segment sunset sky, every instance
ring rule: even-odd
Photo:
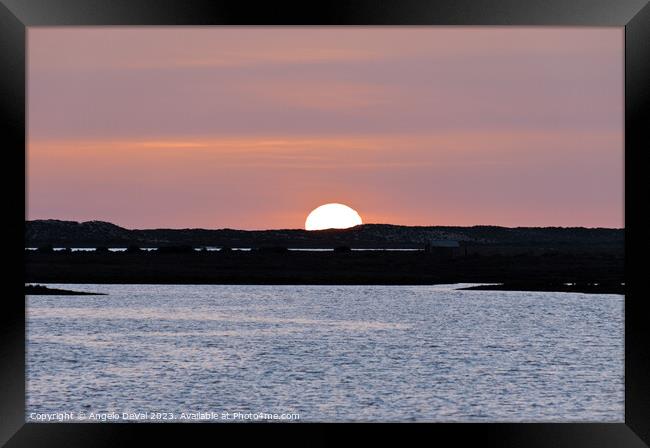
[[[339,201],[356,209],[365,222],[413,225],[474,225],[623,227],[624,28],[376,27],[158,27],[28,28],[28,96],[27,219],[105,220],[129,228],[302,228],[309,211],[322,204]]]

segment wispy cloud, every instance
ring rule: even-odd
[[[384,27],[230,27],[178,28],[104,27],[100,28],[29,28],[28,33],[28,215],[34,218],[106,219],[134,227],[166,226],[193,227],[300,227],[305,213],[321,202],[348,202],[368,219],[413,224],[592,225],[621,226],[623,199],[623,30],[614,28]]]

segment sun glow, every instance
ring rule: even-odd
[[[305,230],[319,230],[335,228],[336,229],[343,229],[352,227],[363,223],[361,218],[357,211],[345,205],[337,203],[328,203],[320,206],[313,210],[308,216],[305,222]]]

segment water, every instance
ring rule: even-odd
[[[73,420],[87,421],[89,414],[115,412],[120,419],[125,412],[148,414],[138,421],[165,417],[180,421],[181,413],[216,413],[250,413],[245,418],[270,418],[260,413],[299,414],[301,421],[402,421],[519,422],[523,421],[624,422],[624,303],[622,295],[589,295],[573,293],[473,291],[455,290],[463,285],[414,286],[97,285],[49,285],[58,288],[109,293],[105,296],[27,296],[27,422],[45,418],[41,413],[68,412]]]

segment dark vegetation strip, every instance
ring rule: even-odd
[[[499,283],[537,291],[543,284],[544,290],[567,291],[566,283],[576,283],[574,290],[583,289],[595,290],[593,284],[598,283],[602,290],[619,290],[624,280],[622,253],[553,253],[538,255],[481,255],[454,257],[423,252],[294,252],[252,251],[169,253],[143,252],[62,252],[42,253],[34,251],[26,253],[26,283],[185,284],[351,284],[414,285],[452,283]]]

